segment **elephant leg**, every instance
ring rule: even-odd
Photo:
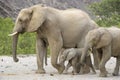
[[[116,59],[116,66],[113,73],[113,76],[118,76],[119,75],[119,71],[120,61],[120,57],[119,55]]]
[[[72,72],[73,74],[77,74],[78,70],[77,72],[77,68],[76,65],[77,67],[76,62],[74,62],[73,64],[72,62],[73,71]]]
[[[59,52],[62,47],[58,46],[57,46],[53,48],[57,48],[55,49],[52,48],[50,54],[51,52],[51,62],[53,67],[57,69],[60,74],[64,71],[65,68],[64,63],[59,65],[58,62],[57,64]]]
[[[107,73],[108,73],[106,70],[105,66],[106,62],[110,59],[111,55],[111,46],[107,46],[109,47],[106,47],[102,49],[103,51],[102,57],[101,61],[99,65],[100,72],[99,76],[102,77],[107,77]]]
[[[104,53],[100,52],[98,54],[98,60],[99,64],[102,58],[102,54]]]
[[[79,63],[76,64],[76,70],[78,74],[80,72],[81,64]]]
[[[85,64],[81,66],[80,74],[86,74],[90,72],[90,67],[87,65]]]
[[[98,71],[99,67],[99,63],[100,63],[98,59],[98,51],[94,49],[93,50],[93,56],[95,69],[97,69]]]
[[[45,54],[46,50],[45,52],[46,48],[44,45],[45,45],[41,39],[37,38],[36,44],[36,48],[37,58],[37,63],[38,69],[36,73],[42,73],[40,74],[45,73],[45,71],[43,67],[43,64],[44,56],[46,53]]]
[[[98,58],[99,64],[102,58],[102,53],[103,55],[102,49],[98,49]]]
[[[77,70],[75,65],[73,65],[73,71],[72,72],[74,75],[77,74],[78,71]]]
[[[80,74],[84,74],[84,67],[85,66],[81,65],[80,70]]]
[[[91,60],[91,57],[89,56],[87,57],[85,58],[87,58],[86,61],[86,65],[88,65],[92,70],[93,74],[96,74],[96,72]],[[97,59],[97,58],[96,57],[96,59]]]
[[[96,72],[93,65],[89,66],[91,67],[93,74],[96,74]]]
[[[64,73],[67,73],[69,68],[72,66],[70,62],[68,62],[67,66],[65,68]]]
[[[64,71],[65,67],[63,62],[63,64],[59,64],[57,63],[58,59],[58,56],[60,52],[62,49],[63,45],[62,38],[59,38],[55,40],[53,39],[49,39],[49,43],[51,56],[51,62],[53,67],[57,69],[60,74]],[[60,37],[59,35],[58,37]],[[59,40],[58,41],[58,39],[59,39]]]
[[[72,65],[73,69],[72,73],[75,74],[77,74],[79,71],[79,62],[78,57],[75,56],[74,58],[70,60]]]

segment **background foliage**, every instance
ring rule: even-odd
[[[108,26],[106,27],[114,25],[120,26],[120,0],[102,0],[101,2],[97,2],[90,5],[90,9],[97,17],[96,22],[101,26]]]
[[[0,16],[0,55],[7,55],[5,54],[11,55],[12,53],[12,42],[11,37],[10,37],[7,35],[11,33],[14,26],[14,23],[11,18],[1,18]],[[25,54],[30,53],[28,54],[32,53],[35,53],[35,35],[33,33],[29,34],[25,33],[24,35],[20,36],[19,35],[18,47],[17,52],[23,54]]]

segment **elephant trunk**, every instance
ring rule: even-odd
[[[85,46],[85,47],[81,56],[81,63],[85,63],[85,59],[87,55],[88,51],[90,47],[89,46]]]
[[[19,60],[16,55],[17,45],[19,33],[18,33],[12,36],[12,48],[13,60],[16,62],[20,61]]]

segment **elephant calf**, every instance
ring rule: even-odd
[[[90,55],[87,56],[85,64],[82,65],[80,62],[81,57],[83,49],[81,48],[82,49],[73,48],[69,48],[71,49],[66,49],[61,51],[59,58],[59,63],[62,64],[66,61],[68,61],[67,67],[65,68],[65,72],[66,74],[68,69],[70,69],[68,68],[72,66],[73,68],[73,74],[76,74],[80,72],[82,74],[89,73],[90,71],[90,67],[92,69],[93,73],[97,73],[96,72],[92,64],[91,58]]]

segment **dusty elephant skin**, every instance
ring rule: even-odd
[[[119,74],[120,58],[120,42],[119,44],[120,38],[120,29],[115,27],[110,27],[112,28],[100,28],[89,31],[87,35],[86,36],[84,49],[84,53],[81,58],[82,63],[83,62],[85,58],[85,57],[87,54],[88,48],[89,50],[92,46],[93,47],[97,50],[99,51],[98,58],[100,62],[99,66],[100,72],[99,76],[103,77],[107,77],[107,73],[108,73],[106,70],[105,65],[106,63],[110,58],[112,56],[116,58],[116,64],[113,74],[114,76],[118,76]]]
[[[36,32],[36,44],[37,60],[38,68],[37,72],[40,73],[45,73],[44,67],[43,64],[44,57],[46,53],[46,50],[49,44],[51,56],[51,62],[54,68],[55,67],[58,71],[60,73],[62,73],[64,69],[64,65],[59,65],[57,61],[59,52],[62,48],[83,47],[85,36],[89,30],[95,29],[97,26],[97,24],[93,21],[90,18],[86,13],[80,10],[76,9],[60,10],[42,5],[38,4],[40,5],[36,5],[26,8],[22,9],[19,13],[15,23],[15,26],[11,35],[12,37],[13,35],[13,46],[12,48],[13,58],[15,62],[18,62],[18,59],[16,55],[17,45],[19,34],[23,34],[25,32]]]
[[[68,70],[72,65],[73,69],[73,74],[82,73],[80,74],[85,74],[90,72],[90,68],[91,68],[93,73],[95,74],[96,72],[92,64],[91,58],[90,55],[87,56],[85,62],[86,63],[82,65],[80,62],[81,62],[80,59],[81,61],[81,56],[84,49],[82,48],[68,48],[70,49],[66,49],[62,50],[59,56],[59,62],[60,64],[64,64],[66,60],[67,62],[68,60],[68,63],[65,69],[65,73],[67,73]]]

